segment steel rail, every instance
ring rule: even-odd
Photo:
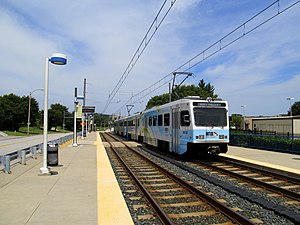
[[[213,198],[205,193],[199,190],[190,184],[184,181],[179,177],[173,174],[162,167],[156,164],[149,159],[147,158],[137,151],[129,146],[125,143],[121,141],[125,146],[127,148],[133,151],[141,157],[146,161],[157,168],[162,172],[164,173],[172,179],[180,184],[198,197],[202,199],[208,203],[214,208],[222,211],[222,213],[226,215],[229,219],[240,224],[247,225],[254,225],[255,223],[250,220],[242,215],[233,210],[229,207]],[[109,134],[107,134],[113,138],[115,138]]]
[[[208,174],[205,174],[196,169],[193,169],[192,167],[184,165],[175,159],[171,159],[167,156],[162,156],[160,153],[150,152],[147,149],[143,148],[146,152],[147,151],[151,154],[175,165],[182,169],[187,171],[209,182],[226,190],[227,191],[239,196],[247,200],[256,204],[258,204],[267,209],[272,211],[278,215],[282,216],[292,221],[296,224],[300,224],[300,215],[293,211],[288,209],[288,208],[278,205],[267,200],[261,198],[256,195],[241,188],[233,186],[225,182],[213,177]]]
[[[197,164],[199,164],[210,168],[231,176],[236,178],[253,184],[260,187],[264,188],[268,190],[285,196],[295,200],[298,201],[300,200],[300,194],[289,190],[266,183],[243,175],[242,174],[238,174],[232,171],[227,170],[223,168],[217,167],[219,166],[214,166],[208,163],[206,163],[202,161],[196,160]],[[268,176],[272,176],[276,178],[274,174],[263,171],[256,169],[255,170],[250,167],[251,168],[244,166],[236,165],[243,169],[247,169],[247,170],[255,172]],[[280,179],[282,178],[278,178],[276,179]]]
[[[288,180],[288,181],[296,184],[300,184],[300,178],[290,175],[279,174],[281,173],[279,172],[269,170],[268,171],[266,167],[259,168],[258,165],[246,162],[240,161],[237,159],[233,159],[222,156],[218,156],[218,159],[224,162],[228,162],[234,165],[239,166],[246,169],[250,169],[253,171],[265,174],[266,175],[275,177],[279,179],[284,179]],[[290,172],[285,172],[286,174],[290,174]]]
[[[147,191],[146,187],[142,184],[134,173],[129,167],[125,161],[122,158],[114,147],[110,144],[111,145],[110,147],[123,165],[131,176],[145,196],[156,212],[161,220],[165,225],[174,225],[174,223],[172,221],[164,211],[159,205],[149,192]]]

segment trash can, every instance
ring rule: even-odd
[[[48,143],[47,150],[47,166],[58,166],[58,143]]]

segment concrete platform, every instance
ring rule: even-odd
[[[0,173],[0,225],[14,224],[19,225],[24,224],[29,225],[46,224],[97,224],[97,182],[96,178],[97,174],[96,165],[96,146],[94,142],[96,139],[96,133],[89,135],[86,140],[79,140],[79,147],[72,147],[70,142],[68,146],[59,148],[59,166],[55,167],[51,167],[51,171],[55,172],[57,175],[47,176],[39,176],[39,170],[42,165],[42,154],[36,159],[31,159],[27,160],[27,165],[17,165],[12,168],[12,174]]]
[[[256,149],[239,147],[235,146],[229,146],[228,151],[226,154],[219,154],[221,155],[229,158],[241,160],[251,163],[257,164],[262,166],[264,167],[268,167],[283,171],[287,171],[286,172],[295,174],[300,176],[300,155],[284,153],[269,151]]]
[[[39,155],[37,159],[28,159],[26,165],[16,164],[12,167],[12,174],[6,174],[0,171],[0,225],[46,225],[50,224],[63,225],[77,224],[84,225],[108,225],[133,224],[132,220],[113,172],[104,148],[98,133],[91,133],[85,140],[78,139],[78,147],[72,147],[71,141],[65,146],[59,146],[59,166],[49,168],[57,175],[47,176],[39,176],[40,167],[42,166],[42,155]]]

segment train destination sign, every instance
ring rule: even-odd
[[[193,106],[208,107],[225,107],[226,105],[226,103],[222,103],[218,102],[219,103],[215,102],[193,102]]]

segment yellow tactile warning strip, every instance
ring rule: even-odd
[[[97,135],[97,189],[98,215],[98,225],[127,225],[134,224],[131,217],[126,204],[111,166],[107,155],[100,137],[99,132]]]
[[[72,143],[73,139],[70,139],[70,140],[60,145],[61,148],[65,148],[66,147]]]
[[[236,156],[221,154],[222,156],[226,156],[225,157],[239,160],[263,166],[276,169],[279,170],[288,172],[296,174],[300,174],[300,170],[295,169],[282,166],[276,165],[270,163],[258,161],[244,158]]]

